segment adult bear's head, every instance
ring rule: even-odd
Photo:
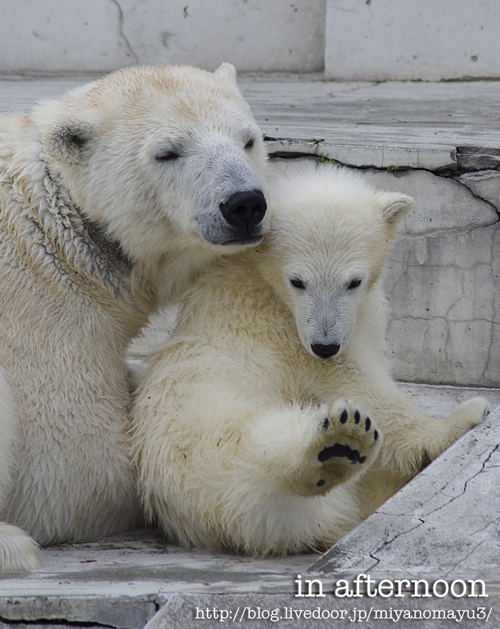
[[[238,91],[234,66],[224,64],[213,73],[186,66],[138,66],[124,69],[70,92],[60,99],[41,102],[33,111],[32,117],[54,170],[58,172],[73,199],[84,214],[104,228],[109,236],[120,243],[126,253],[133,261],[154,262],[177,251],[200,250],[200,256],[213,254],[214,247],[221,253],[230,253],[259,241],[268,229],[264,178],[266,158],[262,137],[249,108]]]

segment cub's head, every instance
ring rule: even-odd
[[[340,354],[348,344],[355,326],[357,312],[377,283],[396,231],[397,224],[413,206],[413,200],[409,196],[398,193],[374,191],[359,175],[332,166],[309,163],[271,181],[272,227],[261,257],[262,272],[293,312],[301,341],[307,351],[316,357],[325,359]]]
[[[155,67],[141,66],[123,69],[69,93],[62,99],[42,102],[33,111],[32,118],[39,131],[42,143],[75,201],[88,216],[106,228],[110,236],[119,241],[131,258],[160,257],[173,247],[195,246],[229,252],[260,241],[268,226],[263,175],[266,159],[262,136],[247,105],[237,90],[234,67],[224,63],[214,74],[186,66]]]

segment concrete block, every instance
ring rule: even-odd
[[[496,170],[500,170],[500,149],[480,147],[457,147],[456,155],[458,168],[465,171],[481,171],[491,169]]]
[[[390,256],[385,278],[386,292],[390,307],[388,338],[395,378],[403,381],[488,386],[500,386],[500,315],[498,297],[498,279],[500,272],[498,217],[494,204],[500,197],[500,173],[468,174],[456,180],[427,172],[409,169],[402,171],[366,170],[366,178],[379,188],[406,192],[415,198],[415,208],[408,216]]]
[[[500,210],[500,171],[496,170],[484,170],[486,171],[470,172],[465,173],[459,177],[458,181],[469,188],[474,195],[489,202],[497,211]]]
[[[500,49],[497,43],[500,26],[500,15],[496,2],[471,2],[467,0],[418,0],[327,0],[325,63],[327,76],[339,80],[436,80],[472,77],[498,78],[500,74]]]
[[[25,71],[41,72],[78,71],[104,71],[108,69],[132,64],[137,60],[122,31],[123,13],[118,2],[97,0],[89,0],[83,3],[70,3],[63,0],[52,0],[44,3],[26,2],[21,6],[14,2],[8,2],[3,7],[0,25],[0,37],[4,44],[0,64],[0,73],[19,73]]]
[[[458,232],[452,231],[419,239],[403,236],[394,247],[386,277],[386,289],[391,311],[388,333],[389,342],[392,349],[395,376],[402,380],[487,386],[498,386],[500,374],[498,290],[499,257],[494,253],[498,246],[498,230],[495,225]]]
[[[415,198],[415,208],[405,219],[404,230],[407,235],[418,236],[436,234],[446,230],[455,231],[495,224],[498,219],[496,211],[488,201],[481,198],[461,183],[449,177],[436,175],[425,170],[407,168],[401,169],[386,169],[364,171],[367,180],[381,189],[404,192]],[[493,195],[493,186],[497,184],[497,191],[500,195],[500,178],[492,179],[490,183]]]
[[[47,596],[0,597],[0,629],[4,627],[18,626],[24,622],[31,627],[38,623],[47,627],[58,625],[63,619],[67,623],[83,623],[87,626],[106,627],[111,627],[115,629],[141,629],[153,617],[157,610],[153,597],[144,597],[124,596],[118,593],[105,596],[89,595],[62,597],[57,595]]]
[[[13,2],[4,3],[0,25],[0,37],[3,42],[0,69],[2,73],[108,71],[131,64],[188,64],[212,70],[224,61],[231,61],[241,71],[288,71],[309,72],[323,70],[325,0],[277,0],[271,3],[234,0],[192,0],[188,3],[183,0],[146,0],[90,0],[78,3],[61,0],[47,0],[43,3],[25,2],[21,6]]]

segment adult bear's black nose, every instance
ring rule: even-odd
[[[258,225],[264,218],[267,208],[267,204],[263,193],[259,190],[252,190],[234,193],[225,203],[220,203],[220,209],[229,224],[238,227],[252,227]]]
[[[324,359],[329,358],[337,354],[340,350],[340,346],[335,344],[324,345],[322,344],[312,344],[311,348],[314,354],[315,354],[319,357]]]

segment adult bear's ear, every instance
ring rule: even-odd
[[[238,86],[237,85],[236,74],[236,69],[231,63],[224,62],[214,71],[214,75],[221,79],[234,87]]]
[[[46,150],[51,156],[60,161],[73,165],[81,163],[84,159],[85,151],[89,143],[96,136],[96,130],[94,125],[87,120],[74,117],[69,117],[55,122],[49,126],[43,136],[42,141]]]
[[[382,192],[379,196],[382,215],[388,224],[394,226],[401,221],[414,206],[414,202],[413,198],[405,194],[392,192]]]

